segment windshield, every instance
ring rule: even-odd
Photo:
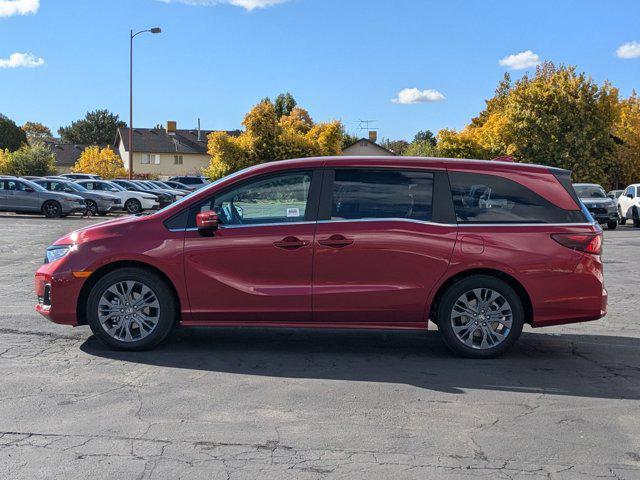
[[[143,183],[141,182],[137,182],[133,181],[132,183],[133,183],[140,188],[144,190],[151,190],[151,188]]]
[[[151,189],[155,190],[161,188],[152,182],[147,182],[149,183],[144,183],[142,184],[150,189]]]
[[[113,182],[104,182],[108,187],[113,188],[119,191],[126,191],[126,189],[119,185]]]
[[[69,188],[77,192],[87,192],[88,190],[84,187],[81,185],[77,184],[73,182],[66,182],[64,185]]]
[[[37,191],[44,192],[48,191],[42,186],[36,183],[26,179],[22,179],[21,181],[26,185],[27,185]]]
[[[584,199],[593,198],[607,198],[606,194],[603,188],[599,186],[595,185],[574,185],[574,188],[579,198],[586,198]]]

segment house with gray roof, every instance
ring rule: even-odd
[[[203,168],[207,167],[210,162],[210,157],[207,152],[207,137],[213,130],[188,129],[178,129],[175,121],[168,121],[166,127],[146,128],[133,128],[133,171],[136,173],[157,175],[161,177],[166,177],[179,175],[200,174]],[[129,144],[129,128],[119,128],[115,142],[115,149],[123,160],[126,169],[129,168],[128,160],[130,151]],[[241,132],[237,130],[225,132],[233,136],[238,136]]]

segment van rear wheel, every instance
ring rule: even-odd
[[[459,280],[447,290],[441,300],[437,312],[438,328],[446,345],[456,354],[471,358],[492,358],[502,354],[514,344],[521,334],[524,322],[524,311],[522,303],[516,292],[506,283],[494,277],[483,275],[476,275]]]
[[[89,294],[86,313],[89,325],[94,335],[109,346],[119,350],[139,351],[153,348],[166,338],[175,323],[176,313],[176,304],[171,290],[158,275],[140,268],[122,268],[106,274],[96,282]]]

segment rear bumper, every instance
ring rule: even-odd
[[[601,260],[599,256],[587,254],[581,254],[581,258],[573,273],[550,279],[544,283],[544,287],[533,292],[532,297],[534,309],[533,327],[540,327],[598,320],[607,314],[608,294],[605,287]]]

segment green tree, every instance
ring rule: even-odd
[[[274,106],[275,108],[277,118],[280,119],[281,117],[290,115],[294,108],[296,107],[297,103],[293,96],[288,92],[277,95]]]
[[[59,128],[58,132],[64,141],[76,144],[85,144],[92,145],[111,144],[115,141],[117,129],[121,127],[126,127],[126,123],[120,120],[118,115],[112,113],[105,109],[86,113],[84,119],[75,121],[69,126]]]
[[[436,136],[429,130],[424,131],[420,131],[415,135],[412,143],[416,143],[427,142],[435,147],[437,143]]]
[[[21,128],[17,126],[15,122],[0,114],[0,150],[8,149],[10,151],[16,151],[23,145],[27,143],[27,138],[25,133]]]
[[[439,155],[437,147],[427,140],[423,141],[415,141],[408,145],[406,149],[403,151],[402,155],[407,156],[430,157],[438,157]]]
[[[49,147],[41,142],[36,142],[32,145],[24,145],[19,149],[9,154],[4,167],[9,175],[22,176],[28,175],[39,176],[51,175],[56,173],[55,162],[55,156]]]
[[[38,141],[43,141],[52,139],[52,134],[49,128],[43,124],[38,122],[26,122],[21,128],[25,133],[27,137],[28,142],[31,143]]]
[[[410,143],[405,140],[396,140],[384,139],[380,142],[380,146],[381,146],[391,151],[397,155],[403,155],[407,148],[409,147]]]
[[[341,131],[342,137],[342,148],[343,150],[357,142],[360,138],[359,136],[348,133],[344,127],[343,126]]]

